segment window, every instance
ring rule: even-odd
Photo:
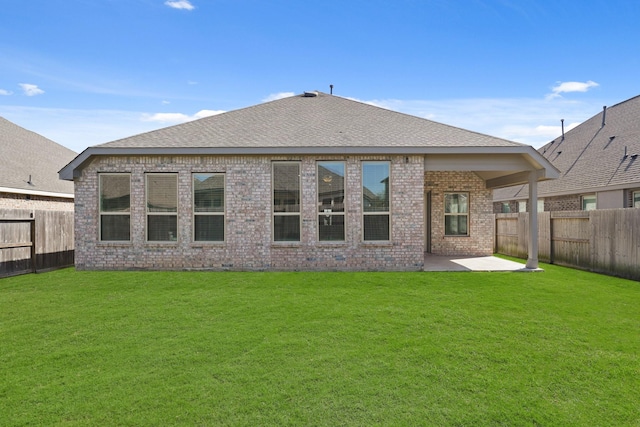
[[[300,199],[301,195],[300,186],[300,162],[273,162],[273,203],[274,241],[300,241]]]
[[[640,191],[637,191],[633,192],[633,207],[638,208],[640,208]]]
[[[345,241],[345,210],[344,206],[345,194],[345,166],[344,162],[332,162],[325,161],[317,163],[318,221],[318,237],[319,241]]]
[[[168,242],[177,240],[177,174],[146,174],[146,195],[147,217],[147,241],[163,241]]]
[[[99,199],[100,221],[99,232],[101,241],[130,241],[130,174],[99,174]]]
[[[376,162],[362,162],[362,169],[363,215],[363,237],[365,241],[390,241],[390,163],[385,161],[378,161]]]
[[[469,193],[445,193],[445,235],[450,236],[468,236],[468,229],[469,197]]]
[[[510,205],[509,202],[502,202],[502,207],[501,212],[504,213],[510,213],[511,211]]]
[[[518,212],[527,212],[527,201],[519,201],[518,204]],[[537,212],[544,212],[544,205],[545,207],[544,199],[538,199],[537,202]]]
[[[208,173],[192,173],[193,183],[193,203],[194,225],[194,241],[224,241],[225,210],[224,189],[225,179],[224,174]]]
[[[518,204],[518,212],[522,213],[523,212],[527,212],[527,202],[525,201],[519,201]]]
[[[592,210],[596,209],[596,195],[586,195],[582,196],[582,210]]]

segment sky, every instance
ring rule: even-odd
[[[127,0],[0,0],[0,116],[78,152],[94,145],[156,129],[313,90],[317,90],[345,97],[466,129],[540,147],[561,134],[561,118],[566,131],[608,107],[640,94],[640,1],[602,0]]]

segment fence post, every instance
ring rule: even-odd
[[[550,245],[549,250],[550,264],[554,264],[555,260],[555,255],[554,234],[554,228],[553,224],[554,224],[553,212],[550,212],[549,217],[549,238],[550,240],[549,245]]]
[[[37,254],[36,247],[36,221],[35,217],[31,219],[30,224],[31,246],[30,253],[31,251],[31,270],[34,274],[36,271]]]

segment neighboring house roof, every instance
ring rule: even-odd
[[[573,129],[537,150],[561,172],[559,179],[540,183],[538,187],[538,197],[545,197],[640,187],[640,95],[605,109]],[[528,198],[528,184],[499,189],[494,191],[494,201],[502,201]]]
[[[311,92],[249,107],[146,133],[88,148],[60,172],[61,179],[72,179],[74,171],[80,171],[84,163],[93,155],[206,154],[375,154],[515,154],[527,157],[527,162],[540,170],[553,170],[552,166],[530,146],[466,130],[336,96],[318,92]]]
[[[5,119],[0,116],[0,156],[2,160],[0,170],[0,191],[14,193],[72,198],[74,189],[73,184],[58,178],[58,170],[73,159],[78,154],[38,134],[23,128]]]

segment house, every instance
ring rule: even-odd
[[[531,147],[319,92],[306,93],[217,115],[88,148],[60,171],[60,178],[75,182],[76,208],[76,268],[81,269],[361,270],[421,270],[425,254],[484,255],[493,254],[492,188],[509,185],[556,178],[558,171],[541,155]],[[529,266],[537,266],[537,250],[532,250]]]
[[[42,136],[27,130],[5,119],[0,116],[0,156],[1,160],[0,175],[0,209],[73,210],[73,184],[59,179],[57,171],[71,160],[78,154]]]
[[[603,110],[583,123],[537,150],[561,172],[559,179],[551,181],[541,182],[538,188],[538,210],[553,211],[601,209],[640,207],[640,124],[640,95]],[[529,197],[528,184],[499,189],[494,192],[494,213],[526,211],[527,201]]]

